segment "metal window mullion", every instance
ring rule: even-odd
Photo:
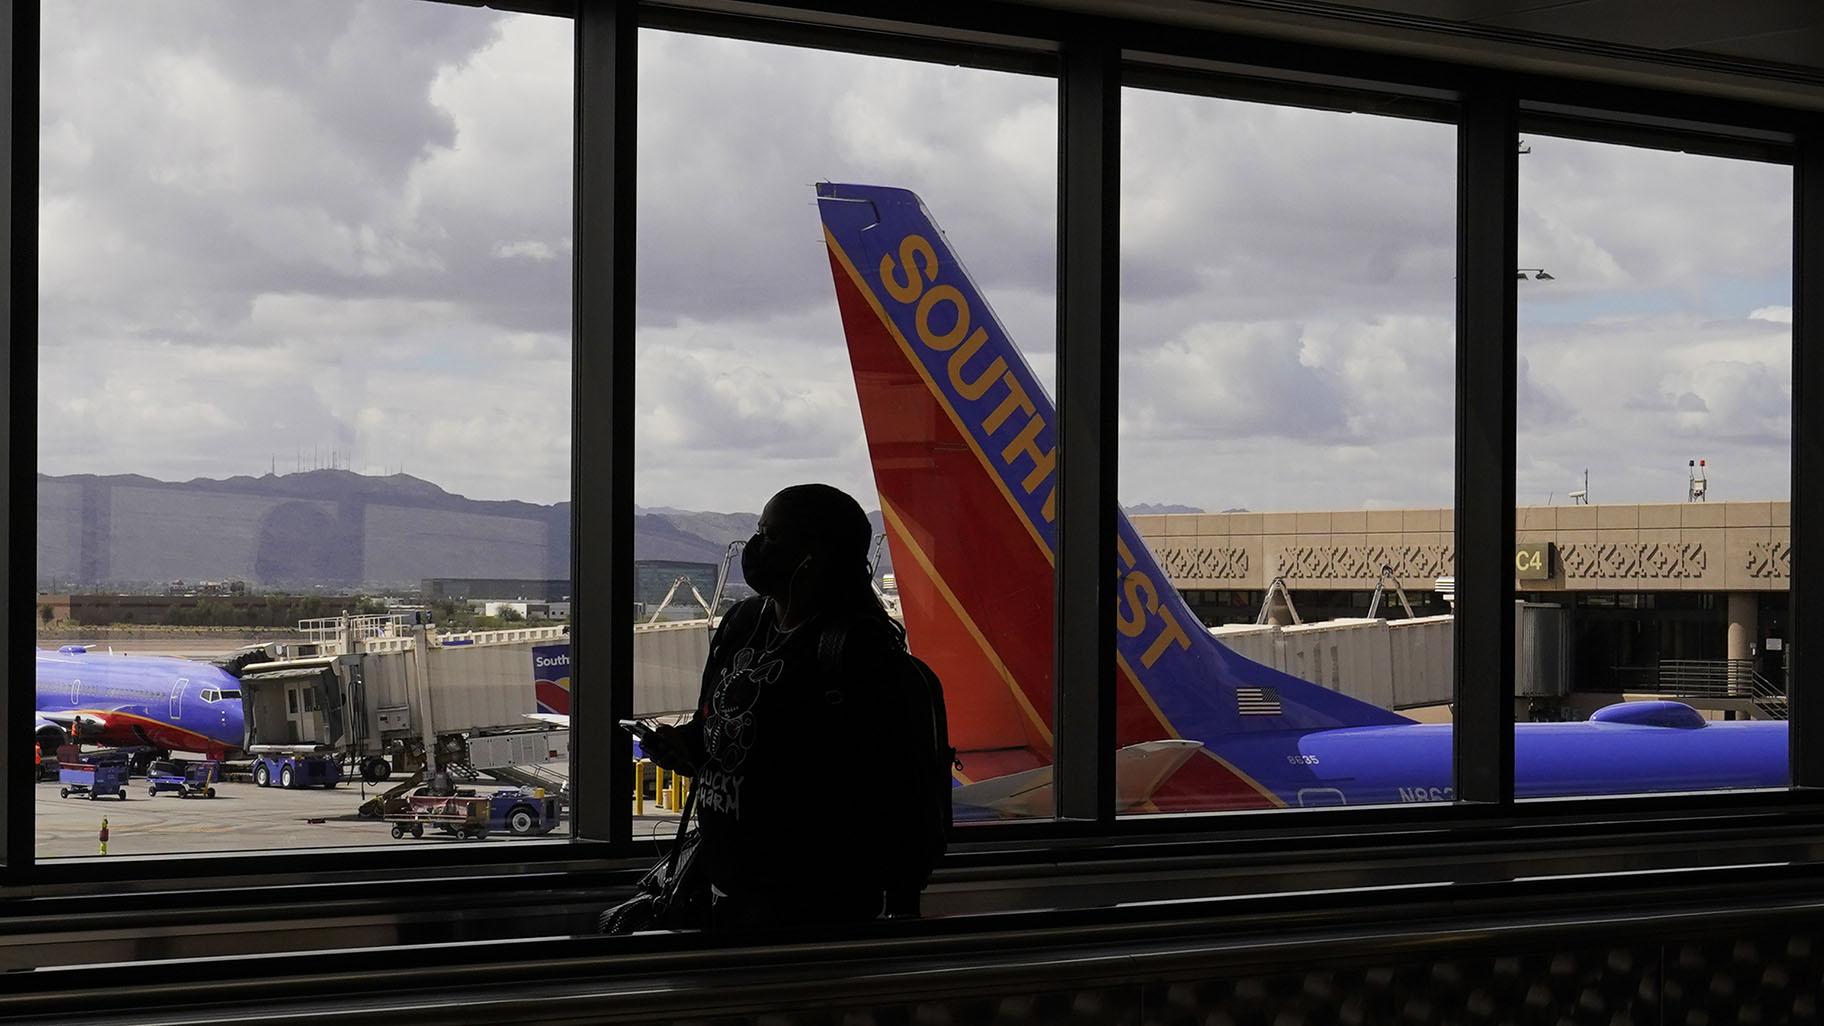
[[[20,0],[0,11],[0,51],[7,65],[0,77],[7,123],[1,135],[9,187],[4,196],[7,239],[4,305],[8,330],[4,382],[0,384],[0,432],[4,432],[5,473],[0,476],[0,507],[6,544],[0,555],[0,666],[6,670],[5,701],[0,741],[0,853],[5,879],[14,882],[30,871],[34,860],[33,757],[35,710],[34,639],[30,597],[35,594],[36,544],[37,229],[39,59],[38,0]]]
[[[634,4],[602,0],[578,3],[575,15],[575,114],[573,283],[572,590],[572,710],[570,759],[573,785],[572,828],[576,839],[631,841],[631,739],[614,724],[632,713],[633,475],[634,325],[637,26]]]
[[[1458,137],[1456,365],[1454,692],[1453,768],[1457,801],[1511,804],[1514,796],[1514,582],[1510,564],[1515,522],[1517,367],[1516,298],[1518,170],[1517,104],[1511,93],[1494,88],[1464,95]]]
[[[1824,118],[1810,117],[1799,136],[1794,157],[1792,373],[1791,409],[1792,426],[1790,608],[1787,678],[1789,709],[1789,758],[1793,786],[1809,788],[1824,787],[1824,695],[1810,669],[1823,663],[1810,639],[1824,638],[1824,483],[1824,379]]]
[[[1120,54],[1114,46],[1085,32],[1066,39],[1061,49],[1059,99],[1057,446],[1057,531],[1054,708],[1055,811],[1059,818],[1112,822],[1114,815],[1115,695],[1116,431],[1119,256]]]

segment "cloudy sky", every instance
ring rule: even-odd
[[[555,501],[569,492],[570,35],[567,21],[394,0],[44,0],[40,469],[184,478],[288,470],[313,458],[379,474],[400,468],[472,497]],[[903,185],[918,190],[1044,380],[1054,367],[1055,85],[1045,79],[649,32],[641,36],[638,365],[639,499],[645,505],[751,511],[779,484],[821,478],[874,498],[810,186],[820,179]],[[1124,99],[1121,499],[1260,509],[1446,504],[1451,496],[1455,134],[1449,126],[1132,91]],[[1783,168],[1529,136],[1522,160],[1521,261],[1555,277],[1521,284],[1521,501],[1563,500],[1587,466],[1598,502],[1682,499],[1687,457],[1711,460],[1713,497],[1785,497],[1789,454],[1790,170]]]

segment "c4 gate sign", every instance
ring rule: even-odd
[[[1515,572],[1517,580],[1548,580],[1556,575],[1556,560],[1555,543],[1549,542],[1517,543],[1515,550]]]

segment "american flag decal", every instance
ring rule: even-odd
[[[1276,691],[1267,688],[1253,687],[1242,687],[1236,689],[1238,710],[1241,716],[1277,716],[1282,714],[1282,707]]]

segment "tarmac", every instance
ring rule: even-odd
[[[40,782],[36,789],[36,854],[39,859],[98,856],[98,833],[102,816],[109,818],[109,858],[164,854],[460,843],[491,844],[564,837],[569,829],[567,813],[551,833],[522,839],[499,831],[480,841],[460,841],[432,831],[422,839],[392,839],[388,822],[361,818],[355,812],[366,796],[385,791],[392,783],[364,786],[358,781],[344,783],[333,789],[311,788],[287,790],[231,781],[216,783],[216,798],[179,798],[170,792],[149,798],[144,779],[136,776],[128,788],[128,799],[73,797],[61,799],[57,782]],[[40,649],[80,643],[115,652],[209,659],[267,639],[250,635],[201,633],[102,640],[80,637],[37,640]],[[633,818],[635,839],[668,839],[676,833],[676,814],[659,809],[650,798]],[[496,785],[485,780],[473,786],[483,791]]]
[[[109,821],[109,858],[162,854],[412,845],[521,843],[541,837],[520,838],[499,831],[480,841],[460,841],[432,831],[422,839],[392,839],[388,822],[361,818],[355,813],[365,794],[359,782],[330,789],[314,788],[287,790],[233,782],[218,783],[216,798],[180,798],[169,792],[149,798],[144,778],[134,777],[124,801],[115,798],[59,797],[60,784],[50,780],[36,785],[36,858],[98,857],[98,831],[104,815]],[[669,838],[675,830],[676,816],[646,801],[644,814],[634,818],[636,838]],[[568,817],[564,814],[557,828],[543,838],[562,838],[568,833]],[[383,785],[364,789],[370,795],[385,790]],[[493,785],[485,782],[474,786],[484,791]]]

